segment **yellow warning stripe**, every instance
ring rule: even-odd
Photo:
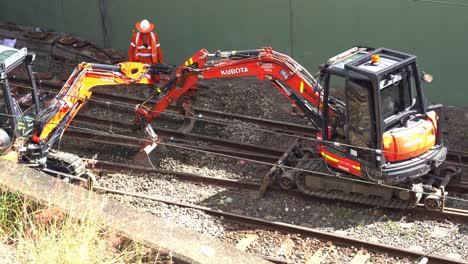
[[[193,64],[193,59],[191,58],[185,62],[185,66],[188,66]]]
[[[322,151],[321,153],[324,158],[325,156],[325,158],[337,163],[341,162],[337,159],[328,155],[324,152]],[[361,169],[360,165],[354,166],[356,165],[351,165],[353,168],[360,171]]]
[[[325,152],[321,152],[322,156],[325,157],[325,158],[330,160],[334,162],[339,162],[339,160],[326,154]]]
[[[303,93],[304,89],[304,85],[303,81],[301,81],[300,86],[300,93]]]

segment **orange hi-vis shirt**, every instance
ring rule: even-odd
[[[153,32],[145,33],[137,32],[133,33],[128,54],[128,61],[133,62],[139,62],[149,64],[164,64],[163,54],[160,45],[159,38],[157,34]]]

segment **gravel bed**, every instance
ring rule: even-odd
[[[110,120],[107,125],[107,129],[101,127],[96,129],[101,130],[107,130],[118,127],[117,123],[111,121],[124,122],[130,124],[135,124],[135,112],[133,106],[132,108],[117,106],[107,106],[93,102],[89,102],[86,109],[80,111],[80,113],[86,115],[90,116],[94,116],[108,120]],[[157,128],[172,129],[176,129],[182,126],[184,118],[178,117],[176,113],[163,113],[151,122],[152,127]],[[135,133],[126,131],[128,132],[120,132],[123,134],[133,135]],[[85,127],[96,128],[91,125],[80,125],[80,127]]]
[[[73,153],[83,158],[89,159],[93,159],[111,161],[120,163],[125,164],[133,164],[133,157],[137,154],[138,150],[134,148],[123,147],[112,145],[101,144],[97,144],[92,142],[86,142],[81,139],[75,139],[65,138],[60,145],[60,149],[61,151]]]
[[[186,150],[174,147],[167,147],[168,150],[165,158],[161,159],[160,167],[161,169],[200,174],[206,176],[249,181],[260,182],[271,166],[251,162],[232,158],[222,157],[218,155]],[[134,148],[100,144],[67,138],[60,144],[60,150],[73,153],[85,158],[103,160],[117,162],[124,164],[133,164],[133,157],[137,154],[138,149]]]
[[[294,123],[306,125],[307,120],[299,116],[291,115],[292,105],[286,97],[281,95],[279,91],[268,81],[261,81],[255,78],[249,77],[242,78],[224,79],[206,80],[202,82],[203,86],[198,91],[194,106],[196,107],[225,112],[281,121],[288,121]]]
[[[104,176],[98,180],[99,184],[111,188],[153,195],[171,200],[202,205],[226,211],[258,217],[273,221],[279,221],[314,228],[320,230],[400,247],[430,251],[450,240],[450,244],[437,250],[437,254],[441,255],[468,259],[468,226],[454,222],[447,221],[443,222],[426,219],[408,213],[383,209],[377,209],[324,200],[295,197],[276,193],[269,193],[262,199],[256,200],[256,192],[248,191],[229,190],[224,188],[184,182],[170,176],[132,174],[126,171],[125,174],[115,173]]]
[[[443,126],[445,134],[445,139],[448,145],[450,150],[456,150],[468,152],[468,130],[466,129],[468,126],[468,112],[461,108],[450,106],[445,106],[445,113],[446,117],[443,121]]]
[[[327,243],[311,238],[304,238],[299,235],[291,234],[283,234],[276,232],[256,229],[256,228],[229,223],[220,218],[214,217],[197,210],[182,208],[144,199],[109,194],[109,196],[120,201],[144,210],[178,225],[200,233],[216,237],[227,243],[235,245],[239,248],[240,241],[250,236],[256,237],[253,241],[242,249],[252,253],[279,258],[284,258],[294,263],[305,263],[320,248],[325,259],[323,263],[348,263],[360,249],[352,247],[341,247],[328,242]],[[175,201],[205,205],[215,204],[226,205],[233,203],[236,198],[232,198],[236,192],[227,190],[223,188],[190,183],[182,182],[170,176],[155,174],[149,175],[125,173],[112,173],[99,177],[97,183],[101,186],[132,192],[145,194]],[[386,263],[407,263],[406,261],[380,254],[370,253],[370,262],[385,260]],[[246,213],[233,207],[229,211],[235,213]],[[240,197],[250,197],[244,193]],[[253,197],[246,199],[252,201]]]
[[[222,240],[234,244],[238,247],[241,243],[247,239],[255,239],[251,244],[246,247],[248,252],[285,259],[291,263],[305,263],[311,259],[314,255],[322,257],[320,263],[349,263],[358,253],[362,255],[369,255],[368,263],[409,263],[408,259],[401,259],[396,257],[392,257],[385,254],[369,252],[363,249],[359,249],[354,247],[344,247],[328,242],[319,241],[319,240],[294,234],[282,234],[277,232],[260,230],[239,230],[227,232]]]
[[[238,120],[220,121],[210,122],[199,120],[195,122],[195,126],[192,133],[208,136],[215,136],[219,138],[242,143],[259,145],[280,148],[286,148],[288,144],[294,137],[282,133],[274,132],[260,126]],[[135,119],[134,111],[132,107],[99,104],[90,100],[85,109],[81,110],[82,114],[123,122],[134,123]],[[152,123],[153,127],[172,129],[178,129],[183,123],[183,118],[177,113],[168,112],[170,113],[164,113],[154,119]],[[108,125],[109,129],[117,126],[110,121]]]
[[[468,194],[450,194],[449,192],[449,195],[446,201],[446,206],[456,208],[468,210]]]

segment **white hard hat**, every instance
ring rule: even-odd
[[[136,23],[136,25],[135,25],[138,31],[144,33],[148,33],[154,30],[154,24],[150,22],[146,19],[145,19],[141,21]]]
[[[146,19],[142,20],[140,23],[140,27],[144,30],[145,30],[149,29],[150,25],[150,22]]]

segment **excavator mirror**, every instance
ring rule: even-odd
[[[422,80],[426,83],[431,83],[433,80],[433,76],[431,74],[427,74],[423,72]]]

